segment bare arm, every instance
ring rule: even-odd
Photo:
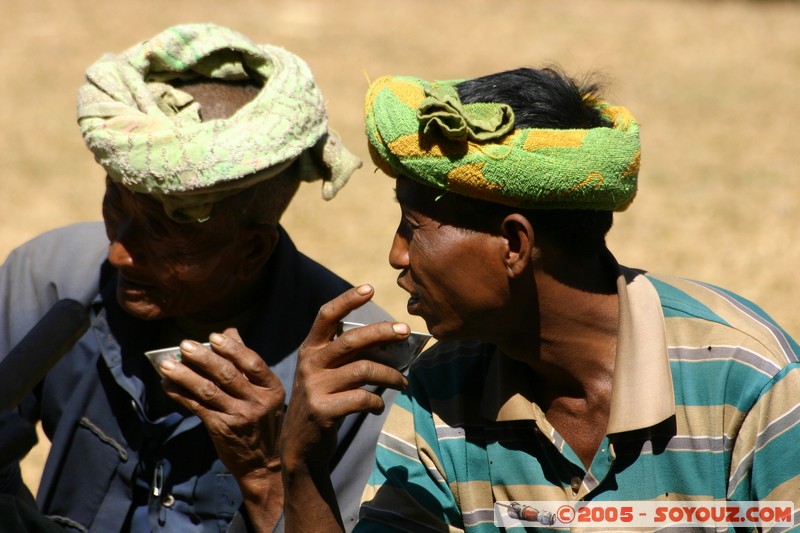
[[[168,395],[200,418],[206,427],[219,457],[238,482],[249,517],[256,531],[271,531],[281,515],[283,504],[283,491],[280,471],[279,438],[284,412],[284,389],[279,380],[258,355],[244,345],[235,329],[228,329],[222,334],[211,334],[211,349],[191,340],[181,343],[184,364],[162,364],[161,370],[166,379],[163,384]]]
[[[337,500],[329,476],[329,462],[337,446],[337,424],[346,415],[358,412],[380,413],[385,407],[381,396],[360,388],[366,385],[403,389],[408,384],[402,373],[390,367],[358,358],[358,351],[373,345],[405,339],[411,331],[407,324],[384,322],[349,331],[336,337],[340,321],[350,312],[370,300],[373,295],[372,286],[364,285],[346,292],[322,307],[310,332],[299,352],[292,395],[281,437],[281,448],[285,501],[286,532],[324,532],[343,531]]]

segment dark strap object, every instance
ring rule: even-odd
[[[49,370],[75,343],[88,329],[90,323],[88,309],[78,301],[70,299],[62,299],[55,304],[8,354],[0,363],[0,411],[12,409],[30,392]]]

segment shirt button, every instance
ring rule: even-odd
[[[582,484],[582,480],[579,476],[575,476],[571,478],[571,480],[570,485],[573,492],[573,493],[577,493],[579,490]]]
[[[173,506],[175,502],[175,499],[173,495],[169,494],[169,495],[165,496],[162,501],[162,506],[169,508]]]

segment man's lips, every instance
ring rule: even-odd
[[[122,275],[120,275],[118,279],[118,287],[123,290],[127,292],[144,292],[150,290],[154,288],[153,284],[148,283]]]
[[[408,272],[407,270],[403,270],[398,276],[396,282],[399,287],[411,295],[413,295],[415,291],[409,285],[413,283],[413,281],[409,279]]]
[[[413,308],[418,306],[421,301],[417,290],[412,286],[413,282],[409,284],[408,278],[404,276],[405,272],[398,277],[397,282],[398,286],[409,294],[409,298],[407,302],[407,312],[414,315]]]
[[[410,314],[414,314],[413,309],[419,306],[421,302],[421,299],[417,291],[411,291],[404,288],[409,294],[409,297],[407,303],[407,310]]]

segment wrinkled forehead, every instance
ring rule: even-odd
[[[430,216],[442,210],[445,191],[438,190],[420,183],[410,178],[401,175],[396,180],[395,192],[398,203],[405,209],[410,209],[422,212]]]
[[[413,213],[424,217],[441,224],[463,228],[471,227],[476,215],[471,207],[470,199],[449,191],[440,190],[420,183],[412,179],[402,176],[397,178],[396,189],[396,194],[398,202],[405,213]]]
[[[106,175],[105,182],[105,191],[104,202],[112,201],[116,199],[125,198],[136,205],[152,209],[157,209],[163,212],[163,208],[158,200],[150,195],[131,190],[122,183],[114,181],[110,176]]]
[[[178,222],[168,216],[161,201],[151,195],[134,191],[119,183],[107,177],[106,186],[103,202],[103,216],[107,223],[110,217],[123,215],[128,216],[136,215],[142,216],[151,221],[157,221],[160,225],[179,226],[198,226],[202,224],[192,220],[184,222]],[[206,224],[202,227],[210,227],[210,224]]]
[[[462,195],[452,191],[447,191],[428,186],[405,176],[399,176],[396,183],[396,194],[398,202],[405,212],[416,212],[440,223],[466,229],[491,233],[496,233],[503,218],[516,209],[506,205],[478,199]]]

